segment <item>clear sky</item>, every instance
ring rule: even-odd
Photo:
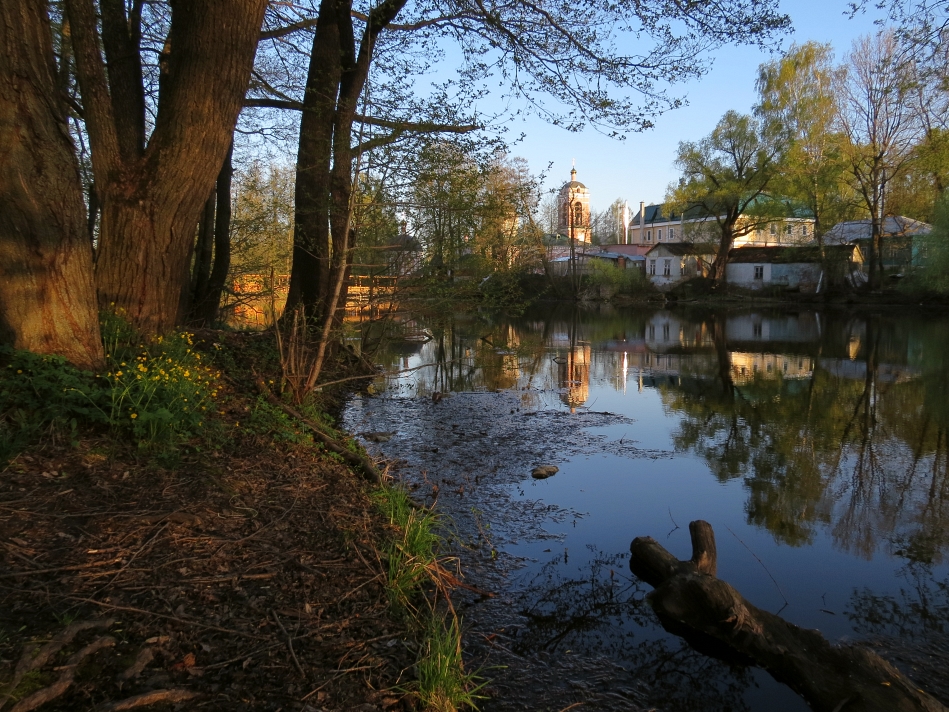
[[[534,172],[540,172],[553,162],[546,184],[547,189],[558,187],[569,178],[572,159],[576,159],[577,178],[590,189],[593,210],[603,210],[617,198],[628,200],[633,215],[638,210],[639,202],[657,203],[662,201],[668,184],[678,178],[673,163],[679,141],[700,139],[710,133],[721,116],[730,109],[748,113],[756,100],[755,81],[759,64],[776,57],[753,47],[725,47],[715,53],[713,70],[700,80],[673,88],[686,95],[689,105],[658,117],[655,128],[643,133],[631,135],[621,142],[591,130],[574,134],[536,119],[511,125],[511,134],[526,132],[526,139],[512,148],[512,154],[526,158]],[[848,20],[846,0],[782,0],[782,10],[791,16],[795,31],[785,40],[783,47],[812,40],[832,43],[838,62],[849,51],[852,41],[859,36],[876,31],[873,22],[881,14],[872,10]]]

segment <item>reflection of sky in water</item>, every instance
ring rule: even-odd
[[[925,560],[912,568],[929,587],[948,578],[943,553],[949,539],[949,483],[946,476],[949,375],[942,358],[949,350],[946,324],[920,320],[771,313],[695,314],[655,311],[601,318],[575,316],[547,323],[525,320],[516,325],[473,325],[450,334],[433,329],[433,338],[402,364],[411,367],[442,360],[442,365],[409,373],[390,386],[391,395],[416,396],[439,390],[520,389],[525,409],[584,408],[621,414],[635,422],[598,428],[596,433],[646,449],[675,452],[674,457],[630,459],[608,454],[580,455],[560,464],[558,475],[545,481],[526,480],[513,488],[515,498],[540,499],[587,515],[547,526],[563,540],[514,544],[507,551],[535,561],[518,575],[525,587],[553,559],[568,556],[555,565],[560,577],[583,577],[596,552],[626,554],[632,536],[651,535],[682,559],[690,556],[688,521],[706,518],[716,530],[720,575],[756,605],[838,640],[869,628],[848,616],[860,591],[901,601],[901,591],[918,584],[905,576],[907,555]],[[799,702],[756,674],[763,687],[744,696],[755,708],[802,709]],[[730,465],[721,454],[733,434],[746,451]]]

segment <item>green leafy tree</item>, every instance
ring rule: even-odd
[[[838,70],[834,67],[831,45],[809,42],[802,45],[795,45],[780,59],[761,65],[757,82],[760,99],[755,111],[765,122],[773,122],[774,130],[787,133],[789,143],[773,185],[775,192],[806,207],[814,220],[814,235],[819,245],[823,244],[823,234],[836,223],[854,215],[856,197],[845,180],[847,166],[843,153],[842,138],[836,131],[837,98],[834,89],[834,76]]]
[[[750,234],[783,213],[785,208],[781,202],[770,199],[767,192],[776,178],[786,145],[785,134],[769,122],[730,110],[722,118],[709,136],[697,142],[680,142],[675,165],[684,173],[678,184],[670,187],[666,201],[689,222],[687,235],[696,241],[712,240],[718,244],[710,276],[718,282],[724,279],[728,254],[736,237]]]

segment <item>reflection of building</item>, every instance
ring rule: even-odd
[[[729,358],[730,368],[733,382],[738,386],[752,381],[756,378],[773,379],[781,378],[786,379],[807,379],[813,376],[814,361],[811,357],[798,355],[763,353],[729,352]]]
[[[725,321],[725,335],[727,343],[740,342],[776,342],[799,343],[815,343],[820,339],[821,331],[817,315],[813,312],[767,315],[758,312],[730,315]]]
[[[558,385],[563,391],[560,397],[563,402],[570,407],[571,412],[585,403],[589,396],[591,353],[591,346],[588,342],[577,344],[567,351],[566,357],[557,358],[558,370]]]
[[[574,167],[571,171],[571,180],[561,188],[558,197],[558,233],[569,239],[574,239],[582,243],[590,241],[590,196],[589,191],[584,184],[576,180],[576,170]]]
[[[704,322],[696,322],[684,320],[672,312],[666,311],[659,311],[651,316],[645,326],[644,337],[647,348],[654,351],[672,348],[692,348],[702,346],[712,346],[712,340]]]

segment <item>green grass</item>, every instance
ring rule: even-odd
[[[484,685],[475,674],[466,672],[462,656],[460,623],[449,603],[447,611],[439,611],[434,602],[425,597],[430,590],[439,593],[442,601],[449,602],[449,589],[442,578],[446,572],[438,558],[444,539],[438,534],[439,516],[432,511],[414,504],[405,490],[396,486],[385,485],[371,493],[376,506],[396,531],[385,550],[388,564],[388,588],[392,604],[411,616],[421,632],[420,656],[417,663],[418,679],[412,690],[424,707],[435,712],[451,712],[466,708],[477,708],[475,702],[479,697],[478,692]]]
[[[385,486],[375,491],[372,496],[377,508],[398,532],[389,543],[385,552],[388,563],[388,587],[392,603],[408,609],[426,581],[430,580],[437,563],[437,553],[442,541],[436,531],[438,516],[429,510],[416,507],[411,501],[406,491],[399,487]]]
[[[432,615],[429,619],[421,656],[417,664],[418,676],[417,696],[425,708],[437,712],[450,712],[467,707],[477,709],[476,701],[484,697],[478,694],[486,683],[473,674],[465,671],[462,656],[459,620],[453,615],[444,616]]]

